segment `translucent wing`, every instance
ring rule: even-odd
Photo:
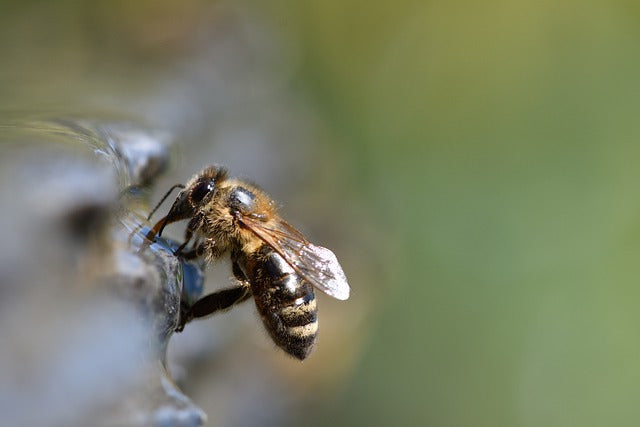
[[[311,243],[296,229],[284,221],[280,221],[267,223],[250,217],[238,216],[238,220],[246,227],[283,257],[290,266],[301,276],[318,289],[339,300],[345,300],[349,298],[350,289],[345,275],[335,255],[328,249]]]

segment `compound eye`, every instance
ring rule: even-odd
[[[214,180],[209,180],[203,181],[197,184],[194,188],[191,193],[191,200],[196,203],[201,202],[208,194],[214,190],[215,184]]]

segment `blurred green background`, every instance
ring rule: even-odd
[[[270,71],[286,70],[277,92],[302,101],[316,124],[318,164],[296,166],[314,172],[297,191],[330,192],[319,221],[335,221],[342,247],[340,255],[353,287],[352,304],[361,314],[352,340],[332,348],[323,369],[330,371],[344,350],[351,360],[339,379],[316,394],[312,389],[291,419],[291,425],[570,426],[639,426],[640,361],[638,290],[640,243],[640,5],[631,1],[430,1],[218,2],[191,0],[183,2],[4,2],[0,21],[0,95],[6,110],[109,108],[159,121],[187,142],[206,134],[171,108],[167,79],[179,77],[201,48],[227,31],[235,23],[267,29],[278,37],[268,52],[249,53],[248,69],[268,62]],[[211,105],[195,96],[180,104],[201,112]],[[197,88],[208,73],[184,78]],[[337,313],[351,308],[335,304],[330,311]],[[195,165],[181,174],[187,177],[202,165]],[[307,370],[296,372],[303,383]]]

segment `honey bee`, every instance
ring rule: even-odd
[[[148,234],[150,239],[161,235],[166,225],[189,218],[185,233],[185,241],[176,251],[176,255],[189,259],[203,257],[210,262],[230,253],[233,274],[240,285],[209,294],[183,310],[177,330],[181,330],[187,322],[231,307],[252,297],[265,327],[276,345],[292,356],[302,360],[310,354],[317,339],[318,323],[314,287],[339,300],[348,300],[350,289],[346,277],[333,252],[323,247],[312,244],[297,230],[278,216],[274,200],[255,186],[229,176],[224,168],[211,165],[196,175],[183,187],[166,216],[159,220]]]

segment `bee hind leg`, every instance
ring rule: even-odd
[[[242,285],[231,288],[224,289],[210,294],[198,300],[190,307],[182,307],[179,324],[175,331],[182,331],[185,324],[194,319],[204,317],[230,308],[237,304],[246,300],[252,295],[250,287],[247,283],[242,283]]]

